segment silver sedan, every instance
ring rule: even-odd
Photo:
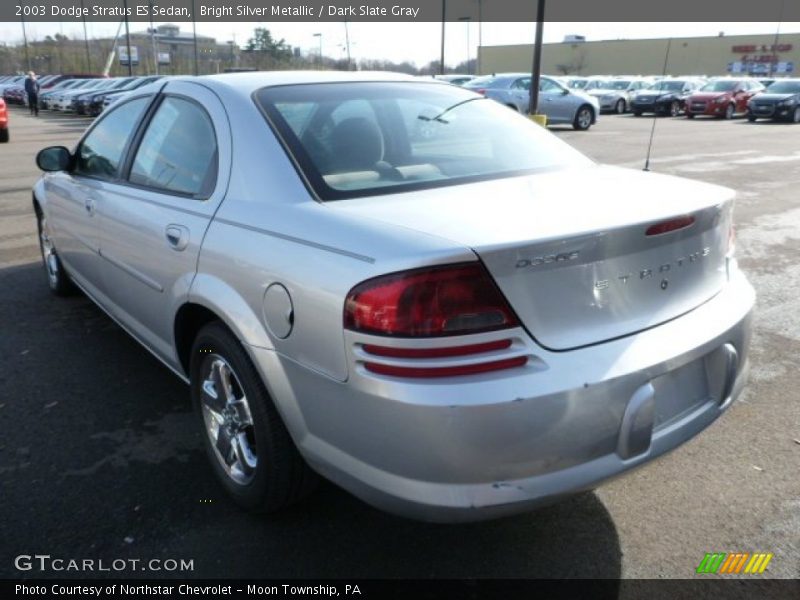
[[[47,281],[57,296],[79,288],[189,386],[210,463],[222,486],[246,509],[279,510],[309,493],[320,475],[384,510],[426,520],[476,520],[522,511],[598,484],[664,454],[696,435],[726,411],[745,385],[754,293],[733,258],[731,189],[661,175],[597,165],[539,126],[494,102],[451,85],[390,74],[281,72],[170,79],[134,90],[97,119],[74,148],[50,147],[36,157],[45,173],[33,191]]]
[[[546,115],[549,124],[571,125],[578,130],[587,130],[596,122],[600,107],[598,99],[577,89],[570,89],[555,78],[543,76],[540,80],[540,88],[538,112]],[[531,75],[523,73],[511,73],[486,76],[474,79],[462,86],[481,94],[521,113],[528,113],[530,104]]]

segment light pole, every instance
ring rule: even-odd
[[[476,61],[476,75],[482,75],[481,64],[481,58],[482,36],[482,0],[478,0],[478,47]]]
[[[446,0],[442,0],[442,20],[441,41],[440,64],[439,72],[442,76],[445,72],[445,66],[444,62],[445,58],[445,35],[446,13]]]
[[[319,39],[319,64],[321,68],[322,66],[322,53],[323,49],[322,42],[322,33],[315,33],[314,32],[313,37],[318,37]]]
[[[536,31],[533,57],[533,61],[531,82],[529,107],[528,111],[529,115],[536,115],[538,108],[542,44],[544,15],[545,11],[545,0],[538,0]]]
[[[127,0],[123,0],[123,3],[125,11],[124,21],[126,34],[126,42],[128,65],[128,75],[132,77],[132,61],[130,41],[129,24],[127,14],[128,13]]]
[[[350,42],[349,33],[348,22],[345,18],[344,24],[345,28],[346,41],[347,63],[347,70],[350,71],[351,69],[351,57]]]
[[[90,52],[87,33],[87,29],[86,18],[84,12],[84,0],[81,0],[81,9],[83,25],[84,36],[85,46],[87,65],[87,73],[91,73],[91,65]]]
[[[25,55],[27,67],[27,69],[30,73],[31,69],[31,64],[25,24],[24,17],[21,12],[21,22],[23,35]]]
[[[470,74],[470,26],[471,18],[469,15],[464,17],[459,17],[458,21],[462,21],[466,23],[466,39],[467,53],[466,68],[467,74]]]

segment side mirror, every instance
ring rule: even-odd
[[[561,95],[566,95],[570,94],[570,90],[565,88],[563,88],[561,92]]]
[[[36,157],[36,164],[42,170],[48,172],[54,172],[67,170],[70,166],[72,161],[72,156],[69,150],[63,146],[53,146],[45,148],[38,153]]]

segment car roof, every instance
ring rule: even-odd
[[[249,95],[253,92],[264,87],[284,85],[292,85],[339,82],[367,82],[371,81],[392,82],[421,82],[421,80],[410,75],[392,72],[368,71],[351,72],[345,71],[257,71],[219,74],[196,77],[174,77],[178,80],[195,81],[213,88],[217,86],[231,89],[242,94]],[[441,81],[432,78],[427,82],[442,85]]]

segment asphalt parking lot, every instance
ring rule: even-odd
[[[158,558],[193,559],[193,577],[409,577],[690,578],[706,552],[774,552],[766,577],[799,577],[800,569],[800,239],[800,126],[764,122],[658,119],[651,170],[727,185],[740,192],[736,212],[738,257],[758,293],[750,387],[728,413],[698,437],[662,459],[597,490],[529,514],[486,523],[446,526],[417,523],[380,513],[329,484],[300,506],[273,516],[250,516],[229,503],[212,477],[190,409],[188,388],[83,296],[60,300],[50,295],[40,263],[30,189],[39,174],[33,159],[40,147],[73,143],[90,120],[44,113],[37,119],[11,108],[11,144],[0,145],[0,421],[0,577],[63,576],[67,573],[19,573],[13,565],[15,555],[40,553],[63,558]],[[555,129],[556,134],[598,161],[642,169],[652,118],[606,115],[588,132]],[[645,194],[620,187],[621,194]]]

